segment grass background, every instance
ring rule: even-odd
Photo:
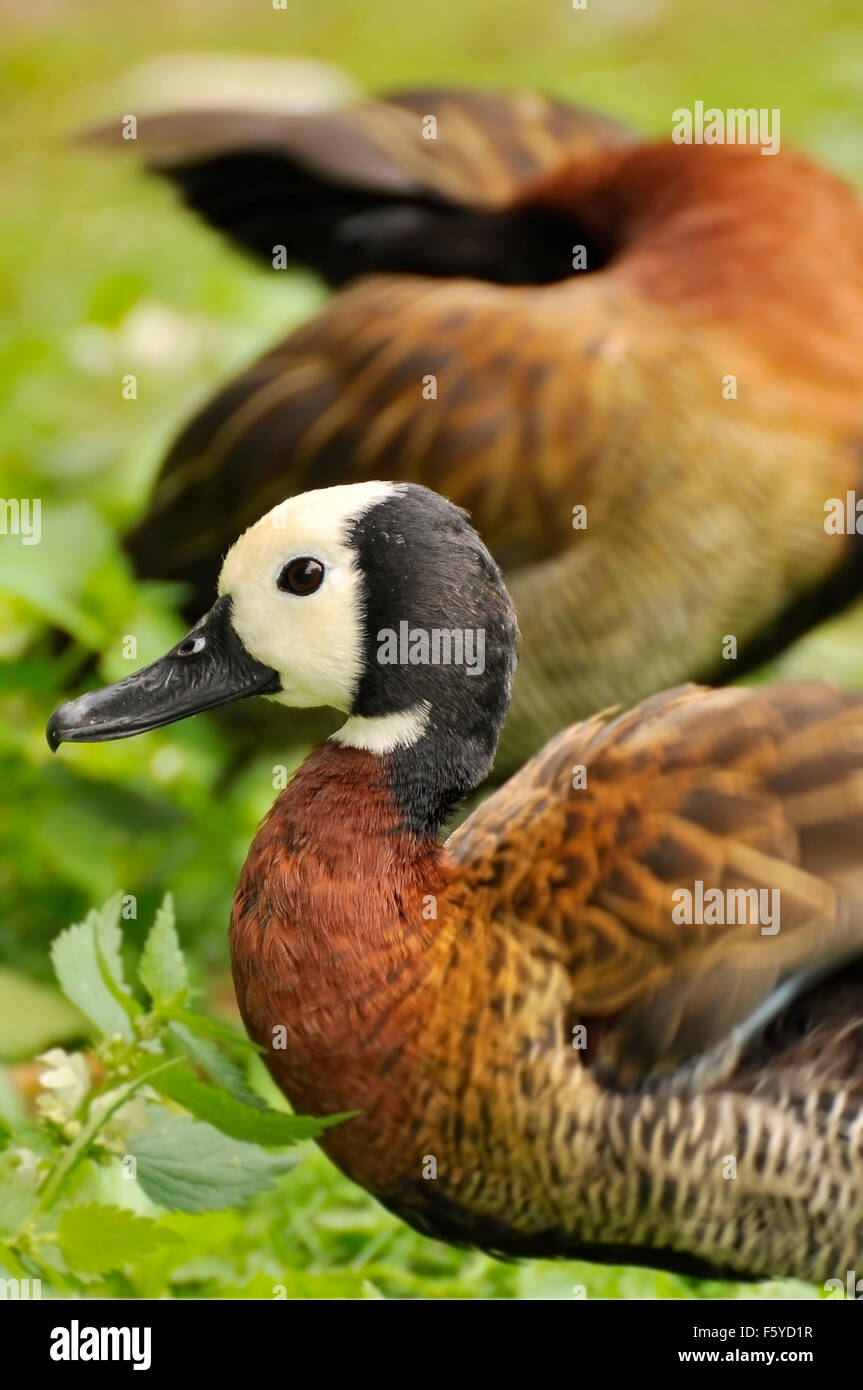
[[[181,930],[209,1008],[230,1014],[225,930],[233,886],[255,826],[274,796],[271,753],[232,773],[230,744],[213,718],[194,721],[111,747],[72,747],[52,761],[44,741],[44,723],[54,704],[89,681],[126,674],[122,637],[134,633],[143,665],[182,635],[167,588],[134,582],[117,537],[144,505],[150,481],[172,433],[211,389],[324,301],[324,290],[303,272],[267,277],[179,209],[170,191],[137,169],[133,143],[108,156],[75,146],[71,135],[90,120],[149,110],[168,97],[169,57],[198,54],[314,59],[346,67],[362,89],[433,83],[528,87],[600,107],[647,132],[668,132],[674,108],[693,104],[780,107],[782,141],[806,148],[858,184],[863,183],[863,146],[855,110],[863,76],[863,20],[857,0],[725,0],[721,6],[682,0],[592,0],[579,12],[566,0],[371,0],[288,1],[281,11],[268,0],[150,0],[146,6],[75,0],[0,0],[3,178],[0,249],[0,493],[43,500],[43,540],[38,547],[0,536],[0,1057],[19,1061],[63,1035],[69,1021],[50,990],[47,945],[60,928],[118,889],[138,897],[138,920],[126,924],[133,945],[167,886],[175,893]],[[170,1275],[173,1291],[270,1297],[274,1275],[283,1271],[289,1296],[570,1297],[580,1283],[591,1297],[816,1296],[798,1285],[712,1285],[640,1271],[535,1262],[515,1267],[450,1249],[412,1234],[339,1176],[314,1151],[266,1202],[197,1223],[187,1265]],[[805,639],[779,666],[779,673],[828,675],[847,684],[863,682],[860,608]],[[138,378],[138,399],[123,400],[120,381],[130,371]],[[287,742],[282,759],[290,770],[305,751]],[[58,627],[73,640],[63,648],[49,634]]]

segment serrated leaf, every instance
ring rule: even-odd
[[[133,1032],[127,1010],[116,995],[126,993],[123,975],[121,954],[122,934],[118,926],[122,895],[116,894],[99,910],[91,910],[84,922],[67,928],[54,941],[51,948],[52,961],[59,984],[64,994],[103,1035],[110,1036],[119,1034],[126,1040],[132,1040]],[[114,987],[113,992],[104,978],[104,970],[108,971]]]
[[[151,1129],[137,1134],[130,1143],[130,1151],[137,1161],[137,1179],[146,1195],[157,1204],[173,1211],[201,1212],[241,1205],[273,1185],[275,1179],[295,1164],[291,1157],[271,1155],[256,1146],[229,1137],[210,1125],[184,1116],[161,1112],[155,1116]]]
[[[333,1124],[339,1122],[344,1116],[328,1117],[324,1120],[282,1113],[268,1108],[253,1108],[237,1100],[226,1092],[199,1081],[187,1071],[174,1068],[158,1075],[150,1084],[162,1095],[182,1105],[198,1118],[207,1122],[233,1138],[268,1147],[281,1147],[314,1137]]]
[[[195,1034],[183,1024],[172,1021],[169,1025],[169,1031],[177,1039],[186,1055],[202,1069],[214,1082],[222,1087],[239,1101],[260,1110],[266,1109],[266,1103],[249,1085],[241,1068],[209,1039]]]
[[[243,1048],[252,1052],[259,1053],[264,1050],[245,1035],[238,1032],[205,1016],[186,1009],[171,1006],[164,1011],[167,1017],[187,1027],[197,1035]]]
[[[99,1273],[124,1267],[166,1246],[179,1244],[179,1237],[150,1218],[137,1216],[124,1208],[91,1203],[72,1207],[63,1212],[58,1225],[58,1243],[70,1266],[85,1273]]]
[[[168,893],[157,911],[143,950],[138,968],[139,980],[157,1005],[173,1005],[183,1002],[189,995],[188,972],[176,930],[172,896]]]

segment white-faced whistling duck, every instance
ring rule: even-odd
[[[515,769],[561,727],[620,700],[628,704],[685,679],[721,684],[752,669],[860,591],[863,567],[857,535],[825,533],[825,502],[863,491],[863,211],[852,190],[802,155],[752,146],[642,142],[605,117],[537,96],[431,90],[309,115],[208,111],[170,113],[142,121],[136,149],[211,223],[272,268],[275,254],[313,268],[340,291],[329,306],[224,388],[186,427],[164,465],[149,510],[127,542],[139,574],[185,582],[191,620],[209,603],[223,555],[237,534],[287,494],[387,476],[428,485],[467,508],[505,574],[524,634],[520,665],[498,758],[498,773]],[[116,123],[99,137],[127,150]]]
[[[488,773],[505,716],[516,659],[517,619],[497,566],[462,511],[420,485],[368,482],[302,494],[246,530],[224,560],[217,602],[172,652],[137,674],[61,706],[49,721],[49,743],[122,738],[255,693],[299,709],[324,702],[347,716],[340,730],[314,751],[276,802],[255,839],[237,887],[231,926],[233,973],[241,1014],[283,1092],[302,1113],[358,1112],[325,1134],[322,1147],[345,1172],[420,1231],[514,1255],[568,1255],[733,1276],[794,1275],[817,1282],[855,1266],[863,1244],[863,699],[823,685],[668,690],[614,720],[598,716],[565,730],[473,813],[444,845],[437,834],[450,809]]]

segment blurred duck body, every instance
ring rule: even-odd
[[[863,700],[819,685],[754,690],[673,689],[610,721],[599,716],[563,731],[442,844],[437,833],[453,804],[487,774],[506,711],[515,664],[516,618],[498,568],[461,511],[417,485],[364,483],[295,497],[249,529],[226,556],[216,604],[167,657],[115,686],[82,696],[54,712],[48,740],[96,741],[126,736],[256,692],[301,710],[321,701],[341,710],[346,723],[307,759],[256,835],[237,889],[230,928],[233,972],[241,1014],[284,1094],[304,1113],[358,1112],[325,1134],[323,1147],[344,1171],[422,1232],[512,1255],[564,1255],[739,1277],[791,1275],[822,1282],[856,1266],[863,1238]],[[404,621],[414,630],[483,631],[483,666],[381,661],[381,637]],[[739,907],[739,894],[772,904],[762,918]],[[730,910],[698,913],[718,895]],[[673,908],[681,900],[697,907],[689,921]]]
[[[786,151],[765,157],[759,146],[645,144],[602,116],[537,97],[431,90],[309,115],[197,111],[157,116],[141,123],[140,150],[206,220],[272,266],[274,250],[319,272],[339,292],[329,306],[222,389],[183,430],[161,471],[148,512],[127,541],[140,574],[185,582],[192,615],[208,601],[224,554],[237,532],[290,492],[384,476],[427,484],[467,508],[506,575],[524,633],[519,672],[497,766],[512,771],[562,725],[615,702],[629,703],[685,678],[721,683],[753,668],[858,594],[862,570],[857,533],[829,534],[825,504],[860,491],[863,382],[863,214],[851,189],[811,161]]]

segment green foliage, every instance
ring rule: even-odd
[[[175,926],[173,901],[169,893],[159,908],[141,956],[138,971],[140,981],[157,1005],[164,1008],[177,1004],[188,997],[189,987],[188,971],[180,948]]]
[[[163,1113],[159,1115],[147,1131],[130,1140],[130,1149],[137,1162],[138,1182],[153,1201],[169,1210],[195,1212],[217,1210],[241,1204],[271,1186],[274,1177],[292,1167],[292,1160],[272,1156],[251,1144],[229,1137],[212,1126],[181,1115]],[[276,1116],[289,1131],[293,1116]],[[251,1112],[263,1120],[262,1112]],[[210,1112],[219,1110],[215,1103]]]
[[[265,1103],[250,1087],[242,1069],[222,1050],[212,1044],[208,1037],[199,1035],[181,1022],[172,1021],[168,1027],[189,1058],[213,1081],[232,1097],[248,1106],[260,1109],[265,1108]]]
[[[153,1083],[154,1088],[164,1097],[183,1105],[188,1111],[207,1123],[197,1127],[195,1135],[189,1134],[189,1143],[206,1142],[204,1131],[215,1125],[225,1134],[245,1144],[256,1144],[266,1147],[276,1147],[314,1136],[334,1121],[328,1118],[327,1122],[305,1119],[251,1106],[226,1092],[202,1083],[186,1071],[174,1070],[162,1073]]]
[[[55,940],[50,953],[59,984],[67,999],[74,1004],[98,1030],[106,1036],[117,1035],[128,1041],[134,1036],[130,1016],[132,1006],[123,978],[121,933],[119,927],[120,895],[116,895],[99,911],[92,911],[84,922],[70,927]]]
[[[83,1016],[91,1047],[70,1053],[56,1047],[43,1055],[35,1122],[9,1097],[0,1117],[0,1264],[8,1270],[32,1270],[59,1291],[83,1288],[99,1278],[110,1292],[120,1292],[134,1267],[157,1252],[164,1263],[171,1251],[179,1264],[187,1257],[179,1236],[163,1223],[165,1212],[205,1213],[242,1206],[271,1188],[293,1165],[293,1158],[273,1151],[315,1136],[339,1117],[322,1122],[273,1110],[252,1091],[229,1050],[234,1036],[225,1028],[218,1046],[207,1036],[211,1026],[189,1008],[191,987],[168,896],[158,910],[134,972],[136,993],[126,980],[120,926],[121,898],[119,894],[59,935],[51,953],[60,989]]]
[[[58,1225],[57,1243],[69,1266],[85,1273],[102,1273],[123,1268],[162,1248],[181,1243],[177,1235],[151,1218],[136,1216],[128,1210],[112,1205],[86,1203],[69,1207],[62,1212]]]

